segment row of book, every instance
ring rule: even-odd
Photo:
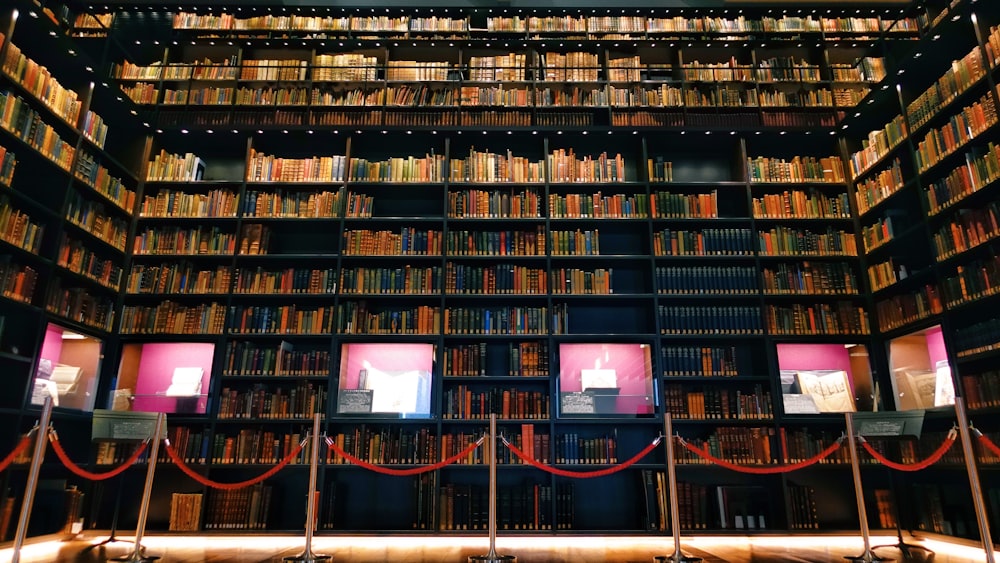
[[[246,389],[240,389],[225,387],[220,391],[219,404],[217,415],[219,419],[249,419],[260,420],[311,419],[315,413],[324,413],[326,403],[326,389],[322,386],[307,382],[299,382],[293,386],[289,387],[255,384]]]
[[[754,218],[798,218],[821,219],[851,219],[851,212],[846,192],[833,196],[828,197],[815,190],[805,191],[786,191],[781,194],[766,194],[760,197],[754,197],[752,201],[752,209]]]
[[[543,201],[537,190],[529,188],[521,190],[508,192],[504,191],[475,190],[449,191],[447,195],[447,212],[449,218],[542,218],[541,202]]]
[[[38,272],[33,268],[21,265],[11,261],[11,255],[0,255],[0,294],[9,299],[26,303],[31,303],[38,278]]]
[[[765,267],[762,271],[764,292],[768,294],[823,294],[834,295],[857,294],[859,289],[854,270],[848,262],[802,262],[790,264],[782,263],[773,268]]]
[[[443,327],[446,334],[566,334],[568,327],[568,307],[564,304],[557,304],[552,307],[513,307],[491,308],[469,307],[446,307],[443,312]]]
[[[545,228],[539,224],[534,231],[491,231],[449,230],[445,236],[445,248],[448,255],[457,256],[544,256],[547,247],[546,242],[547,235]],[[548,233],[553,239],[552,254],[583,254],[584,247],[589,247],[592,251],[599,249],[597,230],[592,231],[552,231]],[[590,245],[585,244],[587,240],[591,241]]]
[[[158,265],[134,264],[131,269],[126,286],[126,293],[133,294],[208,294],[227,293],[231,290],[232,270],[229,266],[218,266],[213,269],[201,269],[193,263],[181,261],[176,263],[166,263]]]
[[[124,219],[109,215],[103,203],[95,203],[85,199],[81,194],[71,191],[67,198],[66,211],[66,220],[82,229],[121,252],[125,252],[129,230],[129,223]]]
[[[491,387],[486,389],[464,385],[459,385],[445,390],[442,400],[442,417],[446,419],[467,420],[477,420],[488,419],[491,414],[496,414],[498,419],[548,419],[551,415],[549,391],[525,390],[514,387],[508,388]]]
[[[760,308],[756,306],[677,306],[657,305],[657,311],[661,335],[699,335],[714,334],[747,335],[763,334],[763,328]]]
[[[234,435],[228,435],[221,430],[213,435],[209,459],[212,464],[219,465],[246,464],[261,464],[274,465],[290,456],[299,444],[304,443],[298,454],[291,458],[290,463],[304,464],[309,462],[311,442],[302,440],[307,436],[306,430],[279,433],[271,430],[245,428],[240,430]],[[292,418],[296,415],[277,409],[276,416],[267,416],[276,411],[263,408],[252,412],[264,412],[266,416],[253,416],[256,418]],[[276,395],[271,401],[283,402]],[[298,406],[293,400],[292,405]]]
[[[56,115],[66,123],[75,128],[79,120],[82,103],[77,93],[61,85],[48,69],[28,57],[14,44],[8,41],[6,45],[6,55],[0,66],[5,74],[29,92]],[[0,37],[0,44],[4,43],[3,37]]]
[[[222,372],[223,376],[304,376],[325,376],[329,374],[332,366],[329,350],[320,349],[296,350],[292,343],[283,341],[276,346],[269,346],[251,342],[239,341],[229,341],[226,348],[225,362]]]
[[[61,138],[54,128],[43,121],[41,115],[32,108],[31,103],[12,93],[0,91],[0,126],[7,131],[18,138],[65,170],[69,170],[75,154],[75,147]]]
[[[795,156],[790,160],[767,157],[747,158],[748,176],[752,182],[816,182],[843,183],[845,179],[842,161],[839,157],[824,157],[820,158]]]
[[[918,168],[920,172],[925,172],[943,159],[957,150],[963,145],[979,135],[997,123],[998,118],[992,95],[988,93],[971,105],[966,107],[958,114],[951,116],[948,124],[938,128],[931,129],[922,140],[917,143],[914,157]]]
[[[340,310],[335,311],[333,306],[311,308],[296,305],[276,306],[233,305],[229,307],[228,320],[226,324],[226,332],[230,334],[328,334],[334,331],[335,317],[339,317]]]
[[[140,217],[166,218],[171,217],[236,217],[239,203],[239,196],[236,192],[226,189],[212,189],[205,193],[187,193],[182,191],[166,189],[157,191],[154,195],[145,195],[139,210]]]
[[[666,229],[653,233],[653,250],[655,256],[736,256],[740,255],[749,256],[753,254],[752,230],[741,228],[728,228],[716,229],[710,228],[697,231]]]
[[[955,340],[956,356],[965,357],[1000,349],[1000,320],[990,319],[972,324],[955,330]]]
[[[186,228],[175,226],[148,227],[135,235],[133,249],[134,255],[232,255],[236,253],[243,255],[257,255],[266,254],[269,244],[271,230],[259,224],[244,224],[238,236],[219,227],[204,227]]]
[[[900,165],[900,160],[897,156],[891,166],[882,170],[877,174],[872,175],[863,181],[856,184],[855,193],[855,198],[859,214],[863,215],[871,209],[897,192],[904,186],[904,180]]]
[[[1000,235],[1000,202],[993,201],[978,209],[960,209],[955,213],[951,222],[941,226],[933,235],[933,241],[935,248],[937,261],[941,261],[976,247],[989,241]]]
[[[845,301],[839,301],[833,304],[804,305],[796,304],[789,307],[770,305],[765,306],[764,314],[765,324],[769,334],[784,335],[865,335],[870,334],[869,314],[859,305]]]
[[[872,225],[862,226],[860,234],[864,244],[865,252],[869,253],[878,248],[892,241],[896,233],[893,224],[893,217],[894,213],[890,211],[887,216],[877,219]]]
[[[644,501],[640,508],[643,525],[647,530],[665,532],[671,529],[672,519],[676,518],[680,530],[728,529],[743,530],[767,530],[773,509],[765,488],[757,486],[713,486],[683,481],[677,482],[676,489],[678,514],[671,514],[669,483],[664,472],[651,469],[642,469],[639,475]]]
[[[665,346],[660,349],[660,359],[664,377],[687,377],[691,376],[710,377],[734,377],[742,375],[738,358],[743,353],[734,346],[724,347]]]
[[[36,254],[39,252],[45,227],[39,223],[32,222],[28,215],[12,206],[10,200],[7,195],[0,195],[0,239],[9,244]]]
[[[555,271],[547,274],[544,269],[519,266],[515,264],[502,264],[490,266],[478,266],[459,264],[448,262],[445,269],[444,288],[446,293],[457,294],[535,294],[544,295],[548,293],[550,280],[554,291],[559,278]]]
[[[932,119],[942,107],[946,105],[984,76],[986,72],[986,66],[982,60],[981,52],[978,47],[973,49],[960,60],[953,61],[947,71],[934,83],[907,105],[906,112],[910,125],[913,129],[917,129]]]
[[[445,32],[478,31],[501,32],[644,33],[694,32],[699,33],[773,32],[877,33],[883,31],[898,33],[913,33],[920,27],[916,18],[889,18],[856,16],[824,17],[786,15],[779,17],[767,15],[757,19],[741,15],[734,18],[707,15],[659,17],[621,16],[487,16],[485,29],[474,29],[467,17],[365,16],[271,15],[239,17],[232,13],[208,14],[181,11],[173,14],[173,28],[179,30],[232,30],[236,31],[271,30],[325,31],[398,32]],[[97,14],[104,27],[111,27],[111,14]],[[92,27],[94,23],[89,21],[78,27]]]
[[[759,282],[757,270],[749,266],[691,266],[679,267],[657,266],[654,272],[657,293],[668,295],[699,294],[757,294],[759,290]]]
[[[549,373],[549,350],[547,341],[537,342],[508,342],[506,355],[507,363],[507,372],[491,373],[490,365],[487,361],[487,347],[485,343],[446,346],[444,350],[444,373],[448,376],[481,376],[502,375],[526,377],[547,377]]]
[[[112,176],[108,169],[98,163],[96,159],[85,150],[80,150],[77,154],[73,174],[79,179],[109,200],[126,213],[131,214],[135,204],[136,192],[126,186],[120,178]]]
[[[931,183],[924,189],[924,198],[927,203],[929,215],[936,215],[956,204],[968,196],[990,185],[1000,178],[1000,146],[990,142],[985,148],[973,147],[965,154],[965,164],[956,167],[947,176]]]
[[[96,253],[79,240],[75,240],[64,233],[56,261],[59,266],[93,280],[110,289],[118,291],[123,277],[123,268],[114,260],[106,258]]]
[[[225,327],[227,309],[224,304],[215,303],[184,305],[168,300],[153,306],[127,305],[122,308],[122,316],[119,330],[123,334],[222,334]]]
[[[14,153],[7,150],[6,147],[0,146],[0,184],[2,184],[9,187],[11,185],[16,164],[16,158]]]
[[[758,253],[762,256],[858,256],[855,236],[851,233],[831,227],[821,232],[778,226],[765,231],[758,231]]]
[[[648,217],[647,211],[649,204],[647,195],[642,193],[630,195],[621,194],[607,195],[598,192],[594,194],[548,194],[548,212],[550,218],[634,218],[639,219]]]
[[[875,305],[875,314],[881,331],[888,331],[934,315],[939,314],[943,311],[942,301],[936,286],[929,284],[915,290],[878,301]]]
[[[909,135],[909,130],[903,116],[899,115],[892,119],[880,129],[870,131],[866,139],[862,139],[862,148],[851,154],[849,161],[852,178],[856,179],[865,174],[885,157]]]
[[[442,287],[442,268],[438,266],[422,267],[406,265],[399,267],[380,267],[368,268],[364,267],[348,268],[342,268],[340,272],[340,286],[343,294],[440,294]],[[449,290],[455,292],[454,282]],[[455,281],[454,275],[447,280]],[[455,267],[450,262],[448,267]],[[444,287],[448,290],[447,281]]]
[[[71,321],[107,332],[111,331],[115,315],[115,304],[112,299],[91,295],[90,290],[77,287],[63,287],[63,282],[57,276],[49,282],[45,306],[46,311],[60,316]]]
[[[998,292],[998,283],[1000,283],[1000,257],[995,256],[988,258],[974,260],[958,266],[954,275],[950,275],[941,280],[941,289],[946,306],[951,307],[994,295]]]
[[[755,384],[752,391],[738,389],[704,386],[696,390],[689,386],[678,384],[666,384],[665,389],[665,408],[674,418],[697,420],[754,420],[771,419],[775,416],[770,392],[763,389],[763,385]]]

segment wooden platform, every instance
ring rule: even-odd
[[[861,554],[862,539],[851,536],[754,536],[682,537],[685,554],[703,557],[705,563],[829,563],[847,561],[844,556]],[[670,555],[673,551],[670,538],[632,537],[536,536],[532,537],[500,537],[497,542],[497,553],[517,556],[518,563],[650,563],[657,555]],[[470,555],[484,555],[489,550],[487,537],[453,536],[421,536],[417,537],[375,536],[344,537],[319,536],[314,539],[314,552],[333,556],[334,562],[367,563],[385,563],[397,561],[411,563],[466,563]],[[163,563],[271,563],[301,552],[305,541],[300,537],[256,535],[249,536],[166,536],[149,536],[143,543],[149,555],[158,555]],[[107,535],[89,534],[76,540],[29,544],[24,547],[21,558],[22,563],[83,563],[99,562],[130,553],[132,544],[124,541],[95,547]],[[917,551],[913,557],[904,557],[894,548],[878,549],[878,555],[900,561],[946,563],[979,563],[986,560],[983,551],[974,547],[926,539],[911,541],[934,549],[933,558]],[[895,538],[880,536],[872,539],[872,545],[895,542]],[[0,553],[0,561],[10,561],[9,543]]]

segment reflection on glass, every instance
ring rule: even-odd
[[[102,357],[103,342],[99,339],[72,331],[50,323],[47,327],[37,364],[30,400],[33,405],[42,405],[46,396],[51,397],[53,406],[84,411],[93,411],[98,374]]]
[[[940,326],[936,326],[893,339],[889,342],[889,361],[897,410],[927,409],[955,404],[955,390],[950,366],[948,362],[943,336]]]
[[[559,346],[560,375],[559,380],[561,416],[575,415],[639,416],[652,415],[655,411],[656,402],[653,381],[650,348],[648,344],[628,343],[564,343]]]
[[[860,344],[814,344],[778,343],[777,348],[778,362],[784,410],[786,414],[840,413],[873,410],[874,398],[870,361],[867,346]]]
[[[113,388],[110,404],[112,410],[143,412],[158,412],[184,414],[204,414],[207,409],[207,395],[216,345],[209,343],[161,343],[127,344],[123,347],[118,377]]]
[[[434,345],[427,343],[344,343],[341,349],[339,386],[337,404],[337,412],[341,414],[372,414],[395,415],[407,417],[429,417],[431,388],[434,358]]]

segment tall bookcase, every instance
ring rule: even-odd
[[[991,405],[988,343],[963,340],[988,333],[989,313],[951,300],[925,311],[918,295],[925,286],[953,296],[959,267],[986,264],[993,239],[961,252],[926,253],[949,234],[960,209],[985,207],[989,188],[937,212],[924,192],[962,163],[955,155],[920,169],[923,136],[980,99],[996,96],[992,65],[954,100],[923,118],[933,99],[906,109],[954,60],[974,51],[987,61],[997,14],[980,15],[970,35],[972,3],[929,3],[898,10],[642,10],[635,16],[610,10],[390,9],[376,17],[366,10],[251,8],[232,13],[193,7],[82,13],[65,30],[43,19],[7,25],[42,54],[49,33],[96,59],[93,102],[123,117],[132,137],[107,152],[77,137],[72,170],[91,153],[135,192],[90,193],[73,179],[48,200],[26,196],[24,205],[50,217],[59,235],[26,259],[46,269],[46,295],[74,296],[72,282],[115,313],[99,326],[68,325],[107,341],[97,398],[128,388],[136,402],[164,401],[126,374],[152,350],[171,350],[210,365],[197,399],[169,419],[171,440],[186,461],[220,482],[248,478],[271,466],[304,436],[312,412],[322,413],[325,433],[355,456],[398,467],[431,462],[458,452],[483,434],[489,410],[498,412],[503,435],[539,460],[582,471],[624,461],[656,438],[669,411],[681,436],[732,462],[764,464],[794,462],[811,456],[841,435],[842,416],[798,414],[783,402],[786,370],[808,369],[782,354],[785,346],[816,355],[835,347],[855,372],[853,409],[894,405],[889,340],[935,324],[943,325],[959,392],[977,409]],[[484,528],[486,448],[452,466],[416,478],[372,474],[330,453],[321,470],[320,530],[455,533]],[[684,530],[850,530],[859,524],[844,494],[851,484],[844,457],[786,476],[746,476],[705,464],[679,449]],[[663,452],[657,450],[626,471],[583,482],[533,470],[499,446],[500,531],[584,533],[663,532]],[[235,496],[206,491],[166,462],[158,473],[150,518],[153,528],[297,530],[303,527],[304,455],[262,486]],[[433,345],[429,417],[359,416],[342,413],[347,345]],[[644,406],[627,415],[577,416],[563,403],[575,350],[601,345],[642,349],[652,377]],[[911,528],[951,522],[933,531],[972,537],[971,502],[962,499],[938,518],[933,500],[951,493],[924,479]],[[64,231],[120,277],[71,276],[46,258],[56,256]],[[887,527],[884,472],[866,469],[873,525]],[[27,335],[21,362],[27,384],[41,336]],[[36,297],[37,334],[56,314]],[[91,525],[106,526],[111,510],[106,499],[94,508]],[[97,465],[121,455],[79,447]],[[992,151],[988,126],[967,146]],[[88,216],[110,216],[94,241]],[[908,276],[895,282],[881,276],[905,264]],[[899,113],[881,136],[866,134]],[[18,401],[9,415],[28,417]],[[172,509],[190,512],[182,525]],[[930,416],[933,431],[946,419]]]

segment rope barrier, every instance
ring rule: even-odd
[[[987,448],[995,455],[1000,458],[1000,447],[999,447],[983,433],[975,429],[973,429],[981,443]],[[1,467],[0,471],[2,471]]]
[[[457,461],[462,458],[467,456],[483,443],[485,437],[482,437],[475,442],[471,444],[462,451],[440,462],[434,464],[404,469],[398,469],[372,464],[352,455],[341,448],[331,438],[326,438],[326,442],[329,448],[353,464],[380,473],[396,476],[403,476],[414,475],[439,469]]]
[[[208,487],[224,490],[234,490],[247,487],[261,482],[275,474],[282,469],[294,459],[302,450],[307,439],[304,439],[284,458],[276,465],[264,473],[248,480],[235,483],[222,483],[207,478],[199,474],[193,470],[182,460],[167,439],[165,449],[168,455],[181,471],[197,482]]]
[[[541,463],[533,459],[525,453],[509,442],[506,438],[502,438],[503,443],[519,458],[529,465],[553,474],[568,477],[584,479],[598,477],[612,474],[627,468],[636,463],[648,454],[659,445],[661,438],[657,437],[654,441],[628,460],[613,467],[590,471],[570,471],[552,467]]]
[[[874,449],[867,441],[859,437],[861,444],[868,453],[879,462],[884,465],[893,469],[910,472],[922,470],[939,461],[955,442],[957,435],[957,431],[953,428],[948,434],[945,439],[935,452],[922,461],[910,464],[898,463],[887,458]]]
[[[56,432],[49,432],[49,440],[53,451],[65,467],[78,476],[88,480],[97,481],[109,479],[120,474],[135,464],[147,447],[147,442],[142,442],[135,450],[120,466],[105,472],[92,472],[84,469],[70,460],[62,446]]]
[[[839,439],[822,451],[808,459],[795,463],[775,466],[761,467],[752,467],[740,465],[715,457],[706,450],[701,449],[689,443],[678,436],[676,437],[685,448],[704,459],[719,466],[739,472],[753,474],[773,474],[791,472],[815,464],[829,456],[841,447],[842,439]]]
[[[15,447],[0,463],[0,472],[6,470],[10,464],[30,446],[31,440],[31,435],[34,430],[24,435]]]

